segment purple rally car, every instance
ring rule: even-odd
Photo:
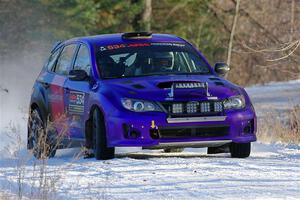
[[[149,149],[162,149],[166,152],[180,152],[186,147],[208,147],[208,153],[230,152],[232,157],[244,158],[250,156],[251,142],[256,141],[256,117],[254,109],[248,96],[244,89],[233,84],[222,78],[229,70],[229,66],[223,63],[217,63],[213,69],[199,51],[182,38],[173,35],[161,34],[153,34],[146,32],[133,32],[131,33],[102,35],[76,38],[58,43],[53,48],[50,56],[34,84],[30,106],[30,115],[28,125],[28,148],[33,150],[34,155],[38,158],[54,156],[56,149],[76,146],[84,144],[87,149],[92,149],[96,159],[109,159],[114,157],[115,147],[141,147]]]

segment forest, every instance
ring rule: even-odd
[[[300,8],[300,0],[0,0],[0,199],[138,199],[244,199],[300,199]],[[218,62],[226,62],[231,69],[227,74],[219,73],[219,77],[204,74],[192,76],[169,74],[163,77],[159,74],[143,77],[128,78],[128,81],[95,79],[82,70],[70,70],[68,77],[41,69],[48,66],[49,54],[55,43],[77,37],[134,31],[174,34],[190,42],[205,56],[212,67]],[[70,128],[81,128],[79,134],[85,143],[76,148],[60,149],[62,139],[71,139]],[[203,83],[194,90],[183,90],[179,99],[174,98],[174,87],[182,80],[187,83]],[[93,153],[101,154],[101,147],[106,154],[110,150],[110,160],[94,160]],[[143,142],[150,138],[148,145],[165,144],[170,145],[154,150],[144,149]],[[158,133],[165,128],[166,138],[153,138],[150,133]],[[107,138],[124,142],[107,148]],[[57,112],[64,122],[50,117],[59,107],[61,112]],[[85,111],[71,114],[72,107],[84,109],[83,104],[87,105]],[[52,133],[57,133],[55,122],[63,127],[55,139]],[[72,71],[83,75],[76,83]],[[49,147],[58,152],[50,160]],[[80,86],[79,90],[75,88],[70,95],[71,84]],[[154,110],[144,110],[146,104],[151,105]],[[108,69],[114,72],[113,64],[108,62]],[[192,103],[195,111],[184,111],[183,106],[191,110]],[[44,115],[38,110],[49,107]],[[135,110],[135,105],[142,105],[142,110]],[[55,68],[61,57],[52,63]],[[128,133],[135,134],[135,138],[128,137]],[[101,114],[98,110],[106,111],[107,115]],[[169,86],[159,87],[159,82]],[[171,113],[174,107],[180,111]],[[159,104],[172,105],[164,108]],[[87,61],[86,70],[91,65]],[[145,131],[142,135],[136,130]],[[95,138],[91,140],[86,133]],[[158,102],[160,94],[163,100]],[[168,138],[170,131],[173,138]],[[213,109],[214,113],[206,112]],[[216,104],[206,104],[210,101]],[[232,84],[222,78],[228,79]]]
[[[208,59],[212,67],[216,61],[223,61],[228,63],[232,69],[228,76],[229,81],[246,86],[253,84],[294,79],[299,78],[300,64],[299,36],[300,32],[300,1],[295,0],[168,0],[47,0],[0,0],[0,58],[2,63],[13,58],[32,55],[44,60],[54,42],[80,36],[145,30],[157,33],[168,33],[177,35],[189,41],[199,49]]]

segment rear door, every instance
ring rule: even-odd
[[[84,114],[87,113],[87,105],[89,96],[90,84],[89,80],[78,81],[74,81],[69,79],[67,79],[65,83],[65,88],[67,92],[66,98],[68,114],[70,134],[73,138],[85,138],[85,127]],[[85,44],[81,44],[76,54],[73,67],[72,69],[79,70],[85,70],[90,78],[91,70],[91,65],[89,48]]]
[[[75,44],[70,44],[65,46],[62,50],[54,68],[53,69],[53,77],[50,86],[49,100],[50,108],[51,120],[54,124],[55,127],[60,134],[67,135],[69,134],[68,125],[66,116],[66,112],[65,108],[66,102],[64,85],[67,79],[68,74],[72,64],[74,55],[77,45]]]

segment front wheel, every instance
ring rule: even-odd
[[[244,158],[249,157],[251,150],[251,143],[231,143],[230,145],[230,149],[231,157],[236,158]]]
[[[113,147],[108,147],[107,144],[106,130],[104,121],[104,117],[103,117],[98,109],[95,109],[93,113],[93,142],[95,158],[98,160],[106,160],[114,158],[115,150],[115,148]]]

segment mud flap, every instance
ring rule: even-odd
[[[208,147],[207,150],[207,154],[213,154],[226,153],[230,153],[229,144],[227,144],[217,147]]]

